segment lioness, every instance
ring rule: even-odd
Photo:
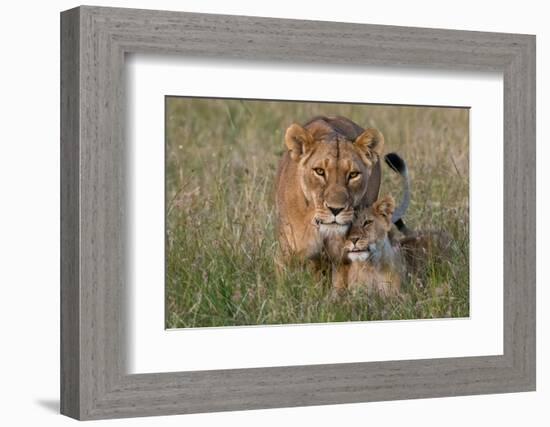
[[[343,247],[341,261],[333,266],[333,282],[336,293],[340,294],[347,289],[352,290],[362,288],[369,293],[376,292],[384,296],[398,295],[403,271],[403,266],[400,254],[391,244],[388,234],[392,226],[391,219],[395,209],[394,199],[390,196],[385,196],[371,206],[359,211],[353,223]]]
[[[286,150],[280,162],[276,180],[276,198],[278,238],[282,256],[282,265],[295,258],[319,262],[323,251],[323,239],[345,235],[354,217],[354,208],[359,205],[367,205],[377,198],[380,179],[380,166],[379,161],[384,145],[383,135],[377,130],[371,128],[364,130],[352,121],[342,117],[316,117],[302,126],[293,123],[286,131],[285,138]]]

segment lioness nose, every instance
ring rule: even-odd
[[[329,209],[335,217],[336,216],[344,209],[342,208],[337,208],[329,207]]]
[[[350,237],[351,242],[355,245],[359,239],[359,237]]]

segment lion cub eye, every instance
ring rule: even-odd
[[[363,226],[364,228],[368,226],[373,223],[373,220],[368,219],[364,221]]]
[[[356,171],[352,171],[354,172],[350,172],[348,178],[350,180],[355,178],[359,176],[360,174],[360,172]]]
[[[324,176],[325,175],[325,171],[321,168],[314,168],[314,172],[318,175],[320,176]]]

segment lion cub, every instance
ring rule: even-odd
[[[392,215],[395,209],[395,203],[392,196],[388,195],[375,202],[371,207],[360,210],[353,222],[342,249],[340,262],[334,265],[333,272],[333,282],[336,292],[340,294],[347,289],[351,290],[364,289],[369,293],[375,292],[385,296],[395,296],[399,293],[402,271],[402,262],[398,252],[392,246],[388,234],[392,226]]]

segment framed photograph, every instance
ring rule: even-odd
[[[61,13],[61,413],[80,420],[344,403],[535,390],[535,36],[111,8],[84,6]]]
[[[316,102],[197,98],[167,96],[165,103],[166,124],[165,190],[166,328],[186,328],[355,321],[469,317],[469,108],[322,103]],[[375,185],[357,140],[363,132],[370,136],[375,129],[380,140],[376,142],[377,157],[383,158],[382,150],[390,145],[397,153],[387,154],[376,199],[361,208],[361,198]],[[314,140],[315,151],[293,159],[296,130]],[[356,123],[369,121],[372,127],[355,129]],[[404,162],[395,173],[390,167],[400,159]],[[288,167],[296,167],[299,177],[289,176]],[[410,204],[422,197],[427,203]],[[330,112],[332,116],[318,116],[318,112]]]

